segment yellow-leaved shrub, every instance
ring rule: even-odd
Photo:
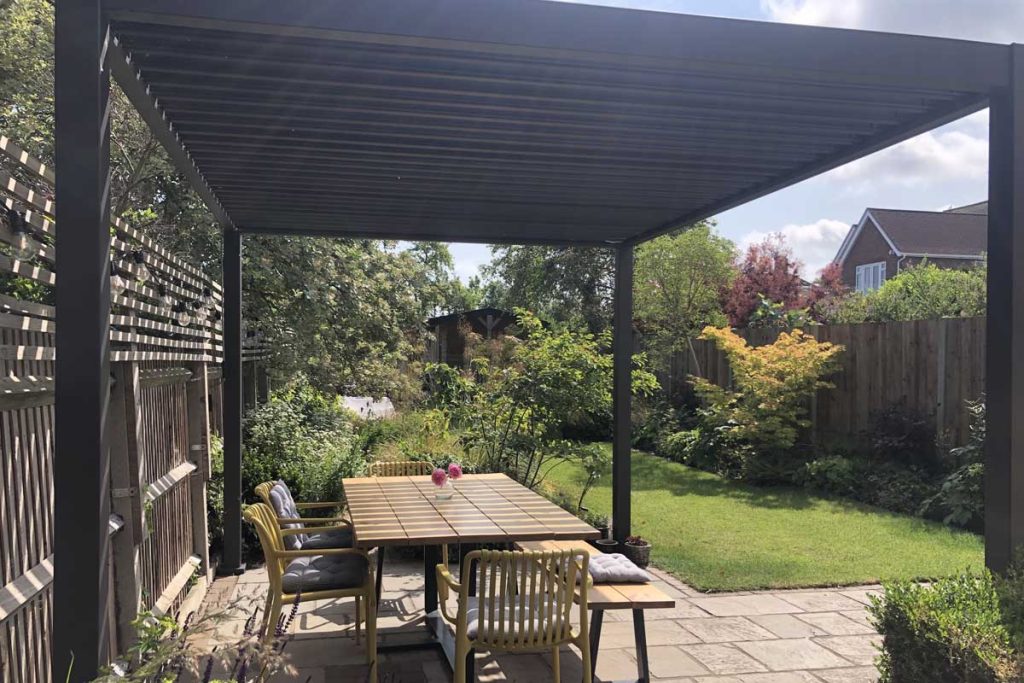
[[[712,422],[712,426],[760,451],[775,451],[789,449],[795,444],[801,429],[809,426],[808,413],[810,399],[817,390],[834,386],[824,378],[837,369],[842,346],[820,341],[799,329],[781,333],[773,344],[753,347],[731,329],[710,327],[704,329],[699,338],[712,341],[727,357],[732,373],[732,388],[724,389],[702,378],[692,378],[696,392],[705,404],[704,417]]]

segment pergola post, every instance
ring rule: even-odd
[[[56,300],[60,317],[56,332],[54,477],[55,505],[52,668],[54,680],[90,681],[106,662],[109,648],[108,599],[109,460],[106,422],[110,383],[108,324],[110,311],[109,122],[109,74],[104,59],[108,31],[99,0],[70,0],[56,4],[55,30],[56,204],[60,218],[59,257]]]
[[[224,463],[224,548],[222,560],[218,574],[241,574],[244,570],[241,553],[241,481],[243,384],[242,379],[242,284],[241,231],[228,229],[223,232],[224,312],[224,363],[223,367]]]
[[[986,381],[987,427],[985,482],[985,537],[987,566],[994,571],[1003,571],[1012,559],[1015,550],[1024,543],[1024,44],[1009,47],[1010,75],[1008,86],[993,93],[990,104],[988,255],[988,298],[986,344]]]
[[[633,350],[632,319],[633,310],[633,277],[634,255],[632,244],[617,246],[615,265],[613,341],[613,464],[612,468],[613,510],[613,529],[615,538],[621,542],[631,533],[631,370]]]

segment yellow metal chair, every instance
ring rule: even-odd
[[[357,599],[356,633],[358,638],[360,625],[358,601],[365,600],[367,636],[367,660],[370,670],[370,681],[377,681],[376,603],[368,553],[354,548],[342,548],[311,550],[285,550],[283,538],[304,530],[280,529],[273,509],[261,502],[246,508],[242,516],[255,527],[264,553],[269,581],[269,587],[262,625],[262,632],[267,639],[274,632],[284,605],[299,602],[350,597]]]
[[[501,652],[533,652],[547,650],[551,652],[555,683],[560,681],[559,647],[574,643],[582,653],[583,683],[592,683],[591,671],[587,595],[589,554],[584,550],[536,551],[507,551],[479,550],[468,553],[463,561],[461,572],[462,582],[456,582],[445,561],[437,567],[439,601],[442,615],[455,629],[456,654],[454,683],[465,683],[474,652],[479,649]],[[577,588],[580,623],[578,630],[572,627],[571,615]],[[450,615],[447,602],[452,591],[456,594],[458,610]],[[475,571],[477,578],[477,596],[470,595],[470,577]],[[578,587],[577,577],[585,577]]]
[[[368,475],[374,477],[391,477],[431,475],[435,467],[430,462],[414,461],[382,460],[368,464]],[[382,588],[384,553],[384,548],[378,548],[376,579],[376,598],[380,603]]]
[[[292,535],[287,538],[286,545],[288,549],[319,549],[343,547],[353,547],[353,532],[350,521],[343,516],[317,517],[302,517],[302,510],[344,508],[344,504],[339,502],[320,502],[300,503],[293,500],[290,490],[283,481],[260,483],[254,490],[257,495],[275,514],[279,526],[283,529],[302,529],[309,525],[327,528],[327,531],[313,532],[307,529],[306,532]]]
[[[368,470],[369,476],[378,477],[412,476],[427,475],[431,475],[434,469],[432,464],[428,462],[414,461],[393,461],[383,460],[375,462],[369,464]]]

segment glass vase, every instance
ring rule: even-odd
[[[434,496],[438,500],[446,500],[451,499],[455,492],[454,482],[449,478],[446,479],[442,485],[438,486]]]

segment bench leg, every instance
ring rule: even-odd
[[[633,609],[633,616],[635,643],[638,672],[638,679],[639,683],[649,683],[650,678],[646,636],[644,617],[644,611],[641,609]]]
[[[591,614],[589,639],[590,643],[591,673],[592,680],[596,680],[596,669],[604,610],[593,610]]]

